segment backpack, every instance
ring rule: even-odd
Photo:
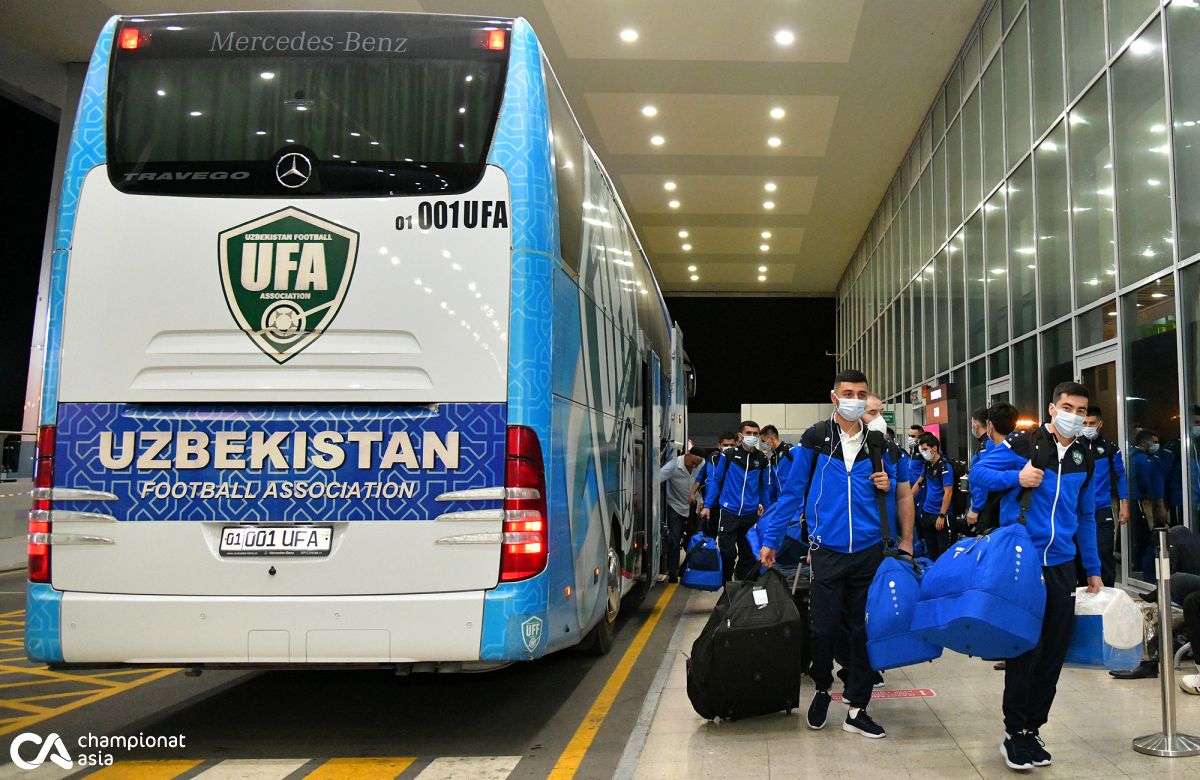
[[[954,474],[954,488],[950,512],[953,517],[964,518],[970,506],[970,494],[963,479],[969,475],[969,467],[966,462],[959,460],[946,459]]]
[[[689,539],[686,555],[680,567],[680,584],[684,587],[705,591],[717,591],[723,586],[723,570],[721,557],[716,540],[702,532],[698,532]]]

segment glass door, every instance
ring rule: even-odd
[[[1124,409],[1121,400],[1119,360],[1121,352],[1114,344],[1076,356],[1077,380],[1089,390],[1090,404],[1100,408],[1103,422],[1100,436],[1118,444],[1128,473],[1130,466],[1126,437],[1124,433]],[[1118,581],[1128,583],[1132,580],[1148,581],[1142,570],[1142,560],[1152,541],[1149,526],[1133,517],[1127,526],[1118,525],[1115,553],[1117,560]],[[1115,518],[1118,508],[1113,506]]]

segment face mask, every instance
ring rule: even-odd
[[[1148,451],[1151,454],[1155,454],[1159,451],[1160,447],[1159,443],[1154,443],[1149,446]]]
[[[920,450],[921,456],[928,462],[932,462],[934,455],[933,450]]]
[[[907,447],[911,449],[916,446],[916,439],[909,435],[906,439],[906,443]]]
[[[1090,427],[1086,426],[1082,428],[1082,432],[1083,436],[1089,440],[1093,440],[1097,437],[1099,428],[1095,427]]]
[[[759,443],[759,438],[755,436],[748,435],[743,437],[743,445],[750,449],[754,449],[758,447]]]
[[[887,421],[880,415],[870,421],[867,426],[868,430],[875,431],[886,434],[887,428]]]
[[[1074,438],[1078,436],[1082,428],[1083,416],[1059,410],[1054,418],[1053,423],[1059,434],[1066,438]]]
[[[865,412],[866,408],[866,399],[852,399],[842,398],[838,400],[838,414],[844,419],[850,422],[854,422],[859,420]]]

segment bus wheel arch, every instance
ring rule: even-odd
[[[580,643],[580,648],[597,655],[608,654],[615,640],[615,624],[620,611],[623,581],[623,556],[621,542],[621,527],[618,519],[614,517],[610,525],[610,531],[602,576],[605,584],[604,593],[604,610],[596,624]]]

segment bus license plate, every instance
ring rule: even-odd
[[[327,556],[331,550],[332,528],[310,526],[290,528],[273,527],[269,528],[243,527],[234,526],[223,528],[218,552],[223,556]]]

